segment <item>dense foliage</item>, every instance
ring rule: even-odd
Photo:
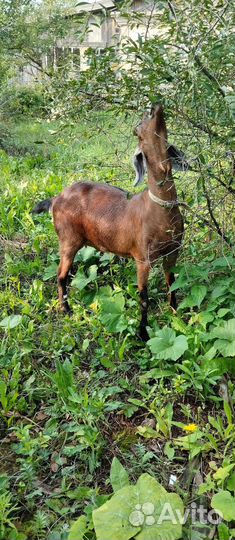
[[[158,2],[146,19],[139,12],[131,13],[131,4],[119,3],[119,9],[133,27],[145,28],[145,39],[123,41],[120,47],[110,47],[101,57],[88,50],[91,67],[76,79],[68,78],[68,65],[47,74],[44,85],[22,88],[12,78],[33,53],[35,60],[70,28],[63,24],[59,3],[1,1],[0,58],[1,85],[0,164],[1,169],[0,248],[1,266],[0,315],[0,438],[1,458],[0,481],[0,538],[8,540],[46,539],[51,540],[94,540],[183,538],[228,540],[235,537],[235,438],[234,415],[235,390],[234,235],[234,179],[233,175],[234,87],[231,77],[234,36],[234,14],[231,2],[192,1]],[[49,215],[32,218],[31,210],[36,202],[56,194],[76,179],[110,183],[132,191],[133,174],[130,159],[135,146],[133,130],[143,110],[157,99],[164,103],[170,139],[184,151],[191,165],[191,171],[175,174],[178,196],[187,202],[192,211],[184,210],[185,230],[184,246],[176,269],[177,279],[174,285],[179,303],[177,314],[170,312],[160,260],[152,271],[149,288],[150,299],[149,342],[144,346],[137,337],[139,312],[134,263],[85,247],[77,254],[72,272],[70,291],[73,314],[70,318],[59,314],[56,289],[56,274],[59,257],[57,239]],[[167,521],[159,526],[159,514],[164,502],[170,505],[177,518],[174,524]],[[82,41],[88,20],[84,16],[77,27],[77,35]],[[213,521],[213,508],[221,512],[224,520]],[[204,522],[195,511],[201,507],[205,509]],[[156,26],[162,29],[153,37],[149,29]],[[185,520],[179,520],[185,508]]]

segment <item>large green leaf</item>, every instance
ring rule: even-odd
[[[227,521],[230,521],[235,520],[235,497],[233,497],[229,491],[220,491],[220,492],[216,494],[212,497],[211,504],[212,508],[221,513],[223,518]]]
[[[84,535],[87,529],[87,520],[86,516],[82,515],[73,523],[70,529],[68,540],[83,540]]]
[[[112,296],[104,297],[100,297],[100,303],[101,307],[100,318],[101,321],[108,331],[113,332],[121,332],[127,328],[128,324],[126,319],[123,314],[124,310],[125,303],[125,299],[122,293],[118,292]]]
[[[115,456],[112,461],[110,473],[110,479],[113,490],[115,492],[127,485],[129,485],[129,480],[128,473],[120,462]]]
[[[72,281],[72,285],[79,289],[79,290],[83,290],[86,286],[87,284],[96,280],[97,276],[97,272],[98,268],[97,265],[91,265],[88,271],[88,276],[86,276],[80,269],[76,274],[76,275]]]
[[[198,266],[190,264],[190,265],[185,264],[184,266],[180,268],[178,277],[175,281],[171,286],[170,291],[173,291],[179,288],[187,288],[191,283],[194,287],[195,285],[195,281],[202,281],[207,280],[209,272],[209,268],[203,267],[205,268],[201,268]]]
[[[90,246],[86,246],[86,247],[81,248],[76,256],[75,260],[80,260],[78,261],[86,262],[91,259],[95,258],[99,258],[99,253],[95,248]]]
[[[197,284],[192,286],[190,293],[180,304],[179,308],[192,307],[196,306],[198,307],[200,306],[207,293],[207,287],[204,285]]]
[[[230,373],[234,375],[235,375],[235,363],[233,359],[234,358],[217,357],[219,358],[209,358],[205,356],[202,360],[201,363],[201,368],[204,372],[208,372],[208,370],[212,370],[217,375],[222,375],[225,373]],[[212,353],[214,350],[214,356],[216,353],[216,348],[215,350],[213,346],[213,350]]]
[[[181,537],[182,531],[182,527],[181,522],[183,514],[183,504],[181,499],[177,494],[169,493],[153,478],[148,474],[142,474],[135,486],[126,486],[114,494],[112,498],[99,508],[93,511],[93,519],[97,540],[127,540],[133,537],[137,540],[175,540]]]
[[[22,320],[22,316],[20,315],[11,315],[1,320],[0,325],[0,327],[7,329],[12,329],[16,327],[20,324]]]
[[[54,262],[49,265],[49,266],[45,268],[43,277],[43,281],[45,281],[49,280],[54,277],[57,276],[58,265],[57,262]]]
[[[176,360],[182,356],[184,352],[188,349],[188,344],[186,336],[182,335],[176,336],[175,332],[170,328],[166,327],[156,332],[156,336],[148,340],[148,344],[154,356],[159,359],[165,359]]]
[[[214,343],[214,347],[221,352],[224,357],[229,356],[235,356],[235,320],[234,318],[224,322],[223,326],[215,327],[210,333],[207,337],[207,339],[211,339],[218,338]]]
[[[235,338],[233,341],[221,340],[216,340],[214,344],[214,345],[219,352],[225,357],[227,356],[231,357],[235,356]]]
[[[219,338],[219,339],[231,341],[231,342],[235,340],[235,318],[229,320],[224,322],[223,326],[220,326],[215,328],[211,331],[210,336],[212,338]]]

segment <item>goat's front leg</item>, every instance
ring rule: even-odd
[[[61,310],[67,313],[72,312],[68,302],[67,297],[68,297],[67,292],[67,285],[68,275],[73,263],[74,257],[78,249],[73,248],[67,249],[61,248],[61,257],[59,266],[58,271],[58,293]]]
[[[169,256],[163,259],[163,265],[168,292],[168,296],[170,305],[173,311],[175,312],[177,308],[177,303],[175,291],[170,292],[170,288],[172,284],[173,284],[175,280],[175,276],[171,269],[175,264],[176,262],[177,256],[174,255],[174,257]]]
[[[148,278],[150,270],[150,266],[149,262],[142,262],[136,261],[137,267],[137,278],[138,288],[140,295],[141,315],[141,319],[139,331],[140,338],[144,341],[147,341],[149,338],[146,328],[148,321],[147,317],[148,309],[148,290],[147,288]]]

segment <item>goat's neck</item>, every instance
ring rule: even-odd
[[[163,200],[168,201],[172,201],[177,199],[177,195],[175,185],[172,177],[166,177],[162,172],[158,175],[159,174],[154,174],[148,169],[148,187],[151,192],[157,197],[161,198]]]

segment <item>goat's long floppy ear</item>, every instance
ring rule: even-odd
[[[188,162],[184,153],[176,147],[174,145],[170,145],[168,148],[168,154],[171,159],[173,169],[177,171],[182,171],[186,172],[188,170],[192,170],[192,168]]]
[[[144,181],[144,177],[146,170],[147,166],[146,165],[146,160],[143,152],[138,148],[134,154],[133,163],[136,173],[135,181],[134,182],[134,186],[136,186],[140,184]]]

